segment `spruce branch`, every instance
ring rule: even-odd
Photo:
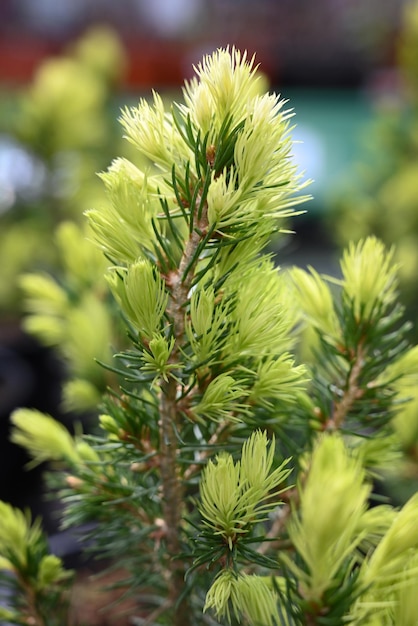
[[[219,50],[196,67],[197,77],[184,88],[185,103],[167,111],[158,93],[121,116],[129,140],[156,168],[146,174],[125,160],[117,159],[102,177],[111,201],[108,207],[88,212],[95,238],[112,265],[108,281],[126,321],[131,348],[117,353],[118,367],[109,367],[122,382],[105,400],[98,434],[74,438],[48,416],[24,409],[13,416],[13,440],[28,448],[36,462],[52,459],[69,467],[64,493],[67,525],[94,519],[98,522],[89,537],[98,556],[116,558],[118,566],[126,567],[126,585],[136,592],[146,615],[131,618],[132,623],[195,626],[215,623],[206,610],[225,624],[245,623],[251,626],[343,624],[358,618],[358,624],[366,623],[368,605],[377,606],[386,624],[387,607],[403,600],[408,582],[416,578],[418,553],[416,497],[399,513],[389,506],[368,509],[371,487],[369,466],[381,465],[397,451],[387,426],[416,379],[418,351],[407,351],[406,326],[401,326],[392,256],[373,238],[350,247],[343,257],[339,299],[314,269],[293,271],[299,303],[265,248],[280,221],[294,214],[293,206],[307,199],[291,154],[290,115],[277,95],[259,93],[253,63],[235,49]],[[16,541],[17,524],[0,515],[0,559],[8,565],[9,548],[25,555],[26,527],[20,522],[22,541]],[[298,364],[293,350],[302,308],[312,331],[308,357]],[[61,307],[62,294],[49,288],[50,297]],[[417,439],[409,430],[408,442]]]
[[[351,365],[350,371],[347,380],[346,386],[340,399],[335,401],[331,415],[325,423],[324,430],[338,430],[342,428],[345,419],[348,414],[356,402],[363,397],[364,391],[359,385],[360,378],[364,364],[365,356],[365,352],[363,346],[364,342],[360,341],[357,347],[356,353]]]
[[[170,573],[170,596],[173,606],[183,594],[185,567],[178,558],[181,552],[181,542],[182,522],[184,511],[184,490],[179,472],[177,443],[178,437],[177,432],[180,428],[180,417],[178,391],[178,381],[170,376],[167,381],[162,381],[160,399],[160,465],[162,484],[162,497],[168,559],[167,567]],[[185,328],[185,313],[184,308],[188,298],[193,277],[191,267],[196,265],[198,261],[197,251],[202,239],[202,232],[207,229],[206,211],[202,216],[198,219],[185,247],[178,269],[171,272],[167,279],[170,294],[167,309],[167,314],[171,322],[171,331],[175,339],[175,344],[169,359],[171,365],[180,366],[181,353],[179,347],[184,342]],[[189,617],[186,598],[175,609],[174,625],[187,626]]]

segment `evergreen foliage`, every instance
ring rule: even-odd
[[[415,495],[399,510],[386,503],[370,508],[374,478],[404,460],[399,426],[418,373],[418,353],[407,341],[409,325],[403,322],[392,254],[374,236],[349,246],[341,261],[342,277],[339,282],[299,268],[286,272],[276,267],[265,247],[305,199],[305,182],[292,158],[291,114],[277,95],[258,93],[255,61],[235,49],[220,49],[196,67],[196,77],[184,87],[184,102],[166,110],[159,95],[121,113],[127,139],[156,166],[147,172],[120,158],[102,175],[111,203],[87,212],[93,235],[108,261],[107,279],[126,324],[130,347],[119,351],[109,368],[119,381],[103,400],[97,433],[72,436],[49,417],[25,408],[12,414],[12,439],[30,451],[35,463],[49,458],[62,467],[61,496],[66,506],[64,525],[77,527],[95,521],[89,536],[91,550],[121,567],[138,607],[131,623],[179,626],[244,623],[253,626],[415,624],[413,601],[417,583],[418,535],[417,528],[418,500]],[[15,542],[13,524],[0,524],[2,565],[23,601],[8,611],[11,623],[50,626],[57,623],[54,608],[56,584],[63,575],[58,563],[42,568],[42,553],[27,586],[18,585],[27,566],[18,556],[33,531],[16,510],[7,510],[20,524],[23,539]],[[27,613],[39,579],[50,612]]]

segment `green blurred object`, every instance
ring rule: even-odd
[[[55,229],[63,220],[81,221],[84,210],[105,201],[102,185],[95,173],[106,168],[117,144],[121,141],[121,134],[115,121],[114,106],[117,84],[121,78],[125,67],[125,53],[117,36],[109,28],[97,27],[88,32],[62,56],[46,60],[39,68],[31,84],[20,94],[12,93],[1,99],[0,108],[2,115],[0,138],[4,148],[1,158],[4,163],[3,174],[0,179],[0,315],[19,316],[20,300],[16,279],[19,274],[31,270],[54,271],[58,252],[51,243]]]
[[[121,341],[117,334],[118,325],[116,321],[103,273],[107,262],[88,239],[86,229],[73,222],[61,222],[56,232],[56,244],[59,254],[56,268],[60,281],[46,273],[31,273],[20,275],[19,281],[24,297],[24,305],[27,315],[23,320],[23,328],[43,345],[54,347],[65,362],[67,371],[67,380],[63,388],[63,409],[73,411],[87,411],[96,406],[99,398],[111,381],[110,373],[96,362],[109,364],[111,360],[110,345],[119,345]]]
[[[375,110],[372,122],[365,131],[362,142],[366,149],[359,155],[353,175],[358,179],[354,188],[349,179],[334,193],[327,215],[329,231],[339,245],[343,246],[350,240],[356,240],[372,232],[389,245],[396,244],[396,260],[400,266],[401,291],[411,319],[418,320],[418,303],[416,281],[418,262],[418,51],[418,2],[414,0],[405,4],[402,32],[398,43],[397,56],[399,83],[398,93],[380,101]]]

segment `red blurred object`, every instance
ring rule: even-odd
[[[162,41],[151,39],[147,41],[142,38],[140,44],[133,40],[124,42],[128,60],[128,68],[124,79],[125,87],[132,88],[147,88],[164,86],[173,87],[182,84],[186,65],[191,53],[187,46],[178,42]],[[0,83],[15,85],[28,83],[32,78],[38,67],[49,57],[62,53],[66,46],[62,44],[58,45],[35,38],[26,36],[17,38],[0,38]]]
[[[43,60],[57,52],[56,46],[47,41],[43,41],[39,38],[24,35],[18,38],[2,36],[0,40],[0,82],[13,84],[29,82],[37,68]]]
[[[192,64],[200,61],[203,53],[212,53],[214,48],[219,46],[215,43],[172,40],[140,37],[140,42],[135,38],[127,38],[122,42],[127,53],[128,65],[123,81],[123,87],[129,89],[174,88],[182,85],[185,77],[192,74],[191,68]],[[0,83],[18,85],[30,82],[35,71],[46,58],[65,52],[68,42],[57,43],[25,35],[13,38],[9,37],[0,37]],[[261,66],[264,73],[271,75],[276,69],[269,54],[260,47],[257,51],[257,61]],[[253,52],[246,41],[241,47],[238,42],[237,46],[247,50],[251,58]],[[256,42],[252,42],[252,48],[257,48]]]
[[[178,42],[162,41],[151,39],[147,41],[142,38],[140,44],[136,41],[132,40],[124,42],[128,60],[128,69],[124,80],[126,87],[141,88],[158,87],[162,85],[169,86],[177,86],[182,83],[186,60],[190,53],[186,46]],[[62,53],[66,47],[66,42],[56,43],[25,35],[17,37],[0,37],[0,83],[15,85],[28,83],[32,78],[38,67],[49,57]]]
[[[142,38],[139,46],[136,40],[125,41],[125,49],[127,53],[128,65],[125,79],[127,87],[138,88],[159,88],[160,86],[175,87],[183,83],[185,59],[188,55],[187,47],[178,42],[162,41],[154,39],[147,41]]]

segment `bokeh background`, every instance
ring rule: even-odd
[[[192,64],[219,46],[234,45],[255,54],[272,88],[282,93],[297,111],[295,138],[304,142],[295,146],[296,159],[315,181],[311,189],[314,199],[301,228],[307,227],[311,235],[318,226],[316,215],[328,210],[329,197],[342,181],[356,175],[351,164],[361,161],[368,126],[380,107],[392,104],[400,98],[399,47],[405,23],[405,7],[412,3],[407,0],[193,0],[59,0],[2,0],[0,7],[0,88],[1,108],[0,133],[0,211],[7,211],[16,195],[33,193],[42,173],[10,144],[10,111],[15,108],[14,97],[32,84],[44,61],[64,54],[90,29],[99,25],[110,28],[120,43],[122,59],[113,58],[117,86],[112,95],[116,114],[120,104],[148,94],[152,88],[162,91],[175,91],[192,72]],[[111,43],[97,42],[96,55],[111,56]]]
[[[255,55],[269,88],[281,93],[295,111],[295,159],[313,182],[310,189],[313,196],[306,213],[291,225],[296,233],[277,242],[279,264],[310,264],[327,273],[336,272],[336,260],[344,243],[374,231],[389,245],[396,244],[401,270],[401,287],[408,314],[415,324],[418,320],[416,277],[418,258],[418,3],[413,0],[117,0],[0,0],[0,498],[39,510],[39,473],[23,471],[24,454],[8,443],[8,415],[16,405],[41,409],[71,425],[75,414],[85,420],[108,381],[104,372],[92,366],[93,356],[108,360],[107,346],[118,345],[119,335],[109,315],[109,304],[101,276],[103,263],[87,248],[83,212],[106,200],[97,172],[103,171],[118,154],[136,159],[124,141],[117,120],[120,109],[157,90],[168,100],[179,96],[183,79],[192,76],[192,65],[219,46],[234,45]]]

